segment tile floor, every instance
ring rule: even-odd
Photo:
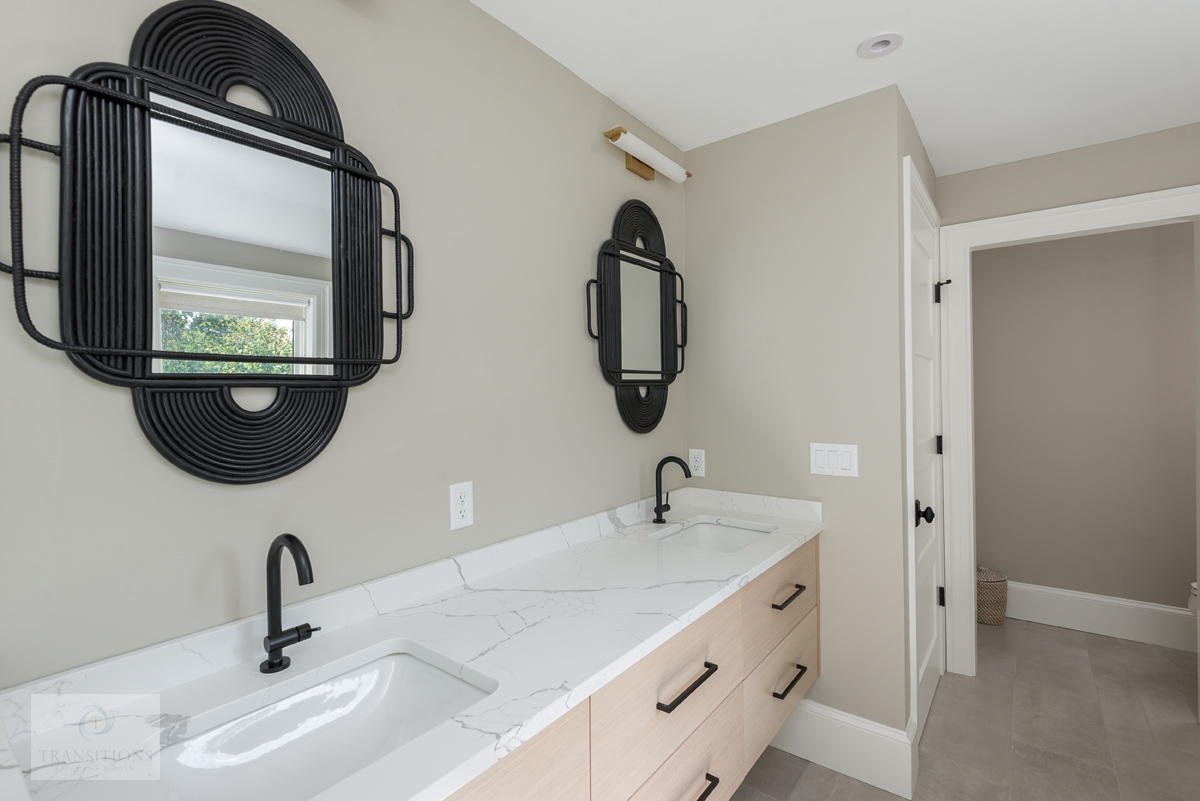
[[[1195,801],[1200,800],[1200,726],[1197,722],[1197,654],[1009,619],[1003,627],[979,626],[978,676],[971,678],[948,674],[942,677],[920,745],[920,767],[914,801]],[[893,801],[891,794],[770,747],[733,795],[733,801]]]

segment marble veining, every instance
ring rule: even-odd
[[[257,673],[264,623],[262,615],[8,690],[0,695],[0,713],[22,767],[29,768],[30,697],[36,693],[160,693],[162,748],[213,727],[213,710],[253,709],[289,697],[308,682],[336,677],[372,655],[406,649],[468,682],[495,690],[454,717],[313,797],[321,801],[360,801],[375,798],[415,801],[441,801],[823,529],[819,503],[685,488],[672,493],[672,521],[708,515],[768,524],[774,530],[735,553],[702,552],[652,538],[662,527],[648,523],[652,501],[645,500],[285,608],[284,627],[306,620],[323,627],[321,634],[288,650],[294,667],[277,675]],[[163,782],[30,782],[33,799],[175,799]],[[4,774],[4,751],[0,749],[0,779]]]

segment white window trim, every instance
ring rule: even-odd
[[[241,296],[258,296],[306,305],[308,309],[305,320],[293,322],[294,355],[299,356],[332,355],[332,282],[158,256],[154,256],[152,323],[155,350],[162,350],[159,294],[163,284],[213,290],[213,296],[232,293]],[[294,374],[331,374],[331,367],[323,365],[294,365]],[[162,359],[154,359],[152,369],[156,373],[162,373]]]

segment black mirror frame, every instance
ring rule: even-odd
[[[684,355],[687,342],[687,308],[685,303],[683,278],[666,254],[665,238],[660,224],[651,208],[641,200],[630,200],[621,207],[614,221],[612,237],[601,246],[598,259],[597,278],[588,281],[585,288],[588,316],[588,334],[599,342],[599,357],[601,370],[607,382],[614,386],[619,413],[629,428],[638,433],[647,433],[655,429],[665,412],[669,386],[684,369]],[[622,360],[621,321],[621,262],[639,264],[660,273],[660,304],[662,371],[651,373],[623,369]],[[596,332],[592,328],[592,286],[596,288]]]
[[[339,113],[322,76],[300,50],[278,30],[244,10],[213,0],[183,0],[162,7],[144,20],[133,41],[129,67],[98,63],[78,68],[70,78],[42,77],[29,81],[15,99],[11,130],[0,142],[9,144],[13,264],[0,269],[12,274],[17,315],[25,331],[38,343],[65,352],[82,371],[103,382],[131,388],[137,419],[150,441],[165,458],[189,473],[211,481],[235,484],[261,483],[287,475],[313,460],[333,437],[345,411],[348,389],[372,379],[381,365],[396,363],[402,348],[402,323],[414,310],[412,242],[400,232],[399,191],[361,153],[345,143]],[[334,355],[330,358],[272,357],[191,354],[151,350],[150,119],[162,120],[328,170],[331,174]],[[22,149],[45,151],[61,158],[59,272],[25,270],[21,194]],[[165,374],[151,372],[153,358],[330,365],[331,375]],[[63,86],[61,145],[48,145],[22,137],[23,115],[33,93],[47,86]],[[38,331],[27,310],[26,278],[59,281],[61,342]],[[151,91],[329,152],[328,159],[150,101]],[[384,237],[396,241],[396,311],[384,310],[382,263]],[[248,411],[235,403],[232,387],[276,387],[278,396],[266,410]],[[274,113],[271,117],[225,101],[226,92],[241,84],[263,94]],[[383,228],[381,187],[391,191],[394,229]],[[395,320],[394,353],[384,359],[384,323]]]

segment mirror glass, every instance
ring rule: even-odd
[[[632,261],[622,260],[620,266],[621,370],[628,371],[623,377],[632,381],[642,376],[648,379],[659,379],[663,368],[662,363],[661,276],[659,271]]]
[[[331,172],[154,118],[151,124],[151,141],[154,349],[175,351],[326,358],[333,356]],[[244,373],[289,375],[333,374],[330,366],[174,360],[154,360],[155,373]],[[153,101],[327,158],[330,153],[165,97],[154,95]]]

